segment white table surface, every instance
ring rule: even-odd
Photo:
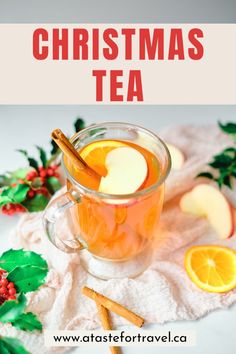
[[[157,131],[163,126],[171,124],[192,123],[196,124],[203,123],[212,123],[218,120],[236,120],[236,106],[131,106],[79,106],[0,106],[0,173],[21,166],[23,162],[23,158],[13,150],[17,148],[26,148],[33,152],[33,145],[37,144],[46,146],[50,132],[54,128],[59,127],[68,132],[72,131],[72,123],[77,115],[82,115],[88,123],[112,120],[136,123]],[[169,323],[163,326],[155,325],[146,326],[148,328],[169,330],[174,329],[183,331],[189,329],[196,331],[197,343],[195,347],[178,348],[174,347],[131,347],[123,349],[123,353],[140,354],[146,351],[151,354],[157,353],[166,354],[236,354],[236,304],[228,309],[216,311],[197,321]],[[0,252],[10,248],[8,241],[8,234],[17,221],[17,217],[8,217],[0,215]],[[85,354],[109,353],[108,349],[83,347],[75,349],[74,353]]]

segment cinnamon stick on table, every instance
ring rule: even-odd
[[[130,322],[139,327],[143,327],[141,326],[143,325],[145,320],[141,317],[126,308],[118,303],[91,289],[85,286],[82,290],[82,293],[96,302],[102,305],[107,309],[112,311],[118,315],[126,319]]]
[[[108,330],[112,330],[111,322],[110,320],[109,311],[102,305],[100,303],[96,302],[97,307],[98,311],[101,321],[103,329]],[[111,353],[114,354],[121,354],[121,351],[119,347],[117,347],[111,346],[110,349]]]

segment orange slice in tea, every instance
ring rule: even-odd
[[[219,293],[226,292],[236,287],[236,252],[229,248],[220,246],[210,245],[208,246],[196,246],[192,247],[186,252],[185,259],[185,268],[190,279],[200,288],[206,291]]]
[[[99,175],[104,176],[106,175],[107,171],[105,166],[105,162],[107,154],[114,149],[120,147],[124,147],[128,145],[124,143],[123,142],[114,140],[101,140],[90,144],[84,147],[80,152],[81,157],[85,160],[87,164],[95,170]]]

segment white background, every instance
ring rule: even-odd
[[[23,165],[24,160],[14,149],[25,148],[35,153],[33,144],[48,146],[50,131],[58,126],[68,133],[72,132],[72,124],[78,114],[86,119],[87,124],[103,121],[126,121],[142,125],[157,132],[163,127],[172,124],[181,124],[185,123],[201,124],[214,123],[218,120],[227,120],[236,121],[236,106],[131,106],[101,106],[97,107],[93,106],[0,106],[0,173]],[[163,326],[156,325],[147,326],[147,328],[154,329],[169,330],[173,329],[180,330],[196,330],[197,347],[180,348],[148,347],[150,348],[137,347],[122,349],[124,354],[141,354],[145,351],[150,354],[235,354],[236,304],[229,309],[217,311],[195,322],[181,322],[169,323]],[[0,252],[9,247],[7,240],[9,232],[18,219],[0,216]],[[89,348],[82,347],[75,350],[79,354],[98,354],[109,353],[109,349]]]

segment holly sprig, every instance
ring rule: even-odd
[[[61,187],[59,168],[60,163],[59,163],[58,158],[60,151],[58,147],[52,139],[51,142],[51,150],[49,155],[41,146],[36,146],[39,155],[38,159],[29,155],[27,151],[22,149],[16,150],[25,157],[28,165],[28,167],[19,169],[12,172],[8,172],[4,175],[0,175],[0,209],[3,214],[11,215],[20,212],[37,212],[45,209],[52,195],[56,193]],[[77,118],[74,124],[75,133],[79,131],[85,127],[85,123],[83,119]]]
[[[212,160],[208,164],[211,168],[212,171],[205,171],[200,173],[195,177],[204,177],[214,181],[217,183],[220,189],[224,186],[226,186],[231,189],[233,188],[232,183],[236,176],[236,146],[230,146],[222,151],[218,154],[213,156]],[[223,132],[232,136],[233,139],[236,143],[236,123],[229,122],[225,124],[219,122],[218,124],[220,128]]]
[[[20,341],[16,338],[8,337],[4,337],[0,336],[0,353],[5,354],[30,354],[24,347]]]
[[[0,322],[4,323],[10,323],[17,328],[26,331],[33,331],[35,330],[42,331],[42,324],[35,314],[31,312],[25,312],[27,301],[25,294],[32,291],[38,290],[39,287],[44,284],[48,271],[48,267],[47,262],[43,259],[41,255],[31,251],[26,251],[22,249],[16,250],[10,249],[2,254],[0,258],[0,308]],[[16,338],[0,337],[0,353],[5,353],[24,354],[28,352]]]

